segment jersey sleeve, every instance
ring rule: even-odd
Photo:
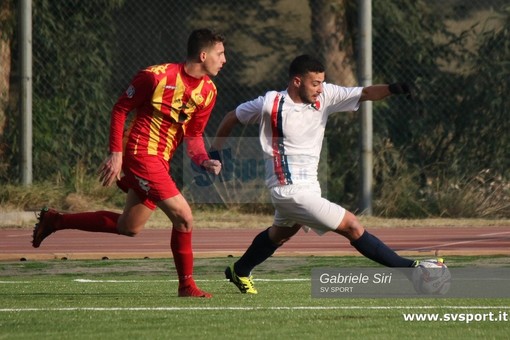
[[[187,124],[184,136],[184,141],[187,154],[194,163],[200,166],[202,162],[209,159],[209,156],[206,150],[203,138],[203,134],[216,101],[216,93],[209,104],[209,105],[199,112],[194,115]]]
[[[133,79],[131,83],[123,94],[118,99],[112,110],[110,124],[110,129],[109,144],[110,152],[122,152],[123,148],[123,144],[122,142],[125,122],[129,113],[130,112],[140,106],[149,99],[156,85],[155,80],[151,73],[140,71]]]
[[[328,114],[339,112],[354,111],[358,110],[359,106],[359,102],[362,93],[363,87],[344,87],[332,84],[325,83],[323,86],[323,92],[326,103],[325,105],[328,109]]]
[[[248,124],[259,124],[262,114],[263,107],[264,103],[264,97],[261,96],[256,99],[240,104],[236,109],[236,115],[241,124],[247,125]]]

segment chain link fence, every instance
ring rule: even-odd
[[[205,134],[211,138],[225,113],[245,101],[264,94],[268,90],[286,88],[288,64],[296,56],[303,53],[319,54],[327,66],[327,81],[355,86],[358,31],[357,2],[352,0],[261,0],[255,1],[215,0],[204,1],[128,0],[52,1],[33,1],[34,180],[65,182],[82,173],[93,174],[108,151],[109,113],[115,101],[137,71],[150,65],[184,60],[188,34],[194,28],[211,27],[225,34],[227,64],[214,81],[218,89],[218,99]],[[415,193],[416,206],[428,191],[440,191],[445,182],[439,182],[440,174],[450,173],[460,179],[490,168],[490,178],[508,175],[508,154],[509,108],[501,102],[509,89],[509,10],[504,0],[438,1],[373,0],[373,83],[403,81],[414,84],[415,99],[411,102],[397,96],[374,104],[374,168],[377,212],[391,215],[382,208],[387,200],[409,199],[409,195],[395,190],[398,184]],[[322,165],[329,198],[355,208],[358,198],[359,172],[358,149],[359,126],[357,113],[344,113],[332,117],[327,134],[327,147]],[[1,183],[17,183],[19,174],[19,130],[17,126],[19,97],[18,48],[16,35],[17,1],[8,0],[2,6],[10,3],[11,20],[2,19],[2,25],[12,24],[13,32],[8,42],[12,50],[9,98],[2,118],[0,179]],[[180,151],[172,162],[172,173],[192,202],[202,200],[187,190],[187,161]],[[235,137],[255,137],[258,129],[250,127],[235,131]],[[254,138],[242,148],[259,148]],[[480,135],[488,136],[487,145],[480,146]],[[400,210],[398,214],[414,214]]]

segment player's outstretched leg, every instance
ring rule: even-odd
[[[35,226],[33,230],[33,236],[32,245],[34,248],[38,248],[43,240],[54,232],[56,231],[55,226],[60,218],[61,218],[62,214],[55,210],[45,207],[41,209],[38,218],[39,222]]]
[[[120,214],[114,212],[106,211],[86,212],[80,213],[64,214],[52,209],[45,208],[41,210],[38,217],[39,221],[34,227],[32,244],[34,248],[38,248],[43,240],[54,232],[65,229],[74,229],[91,232],[104,232],[118,234],[117,223]]]
[[[356,240],[351,242],[351,245],[355,247],[358,251],[366,257],[387,267],[413,267],[416,261],[402,257],[401,257],[375,236],[366,231],[364,231],[363,235]]]
[[[340,224],[335,232],[349,239],[351,245],[357,249],[364,256],[378,263],[388,267],[413,267],[415,262],[413,260],[401,257],[375,236],[366,231],[354,214],[345,210],[345,214]]]

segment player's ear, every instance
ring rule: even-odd
[[[205,51],[201,51],[199,57],[201,62],[204,62],[205,61],[207,56],[207,52]]]
[[[301,77],[297,76],[295,76],[292,81],[292,83],[295,87],[299,87],[301,85],[302,81]]]

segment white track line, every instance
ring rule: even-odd
[[[494,233],[482,234],[475,236],[478,237],[483,237],[480,239],[475,239],[464,241],[445,243],[438,244],[424,247],[420,247],[408,249],[407,250],[419,251],[422,250],[433,250],[439,247],[447,247],[459,245],[464,244],[476,243],[490,241],[499,240],[500,238],[495,236],[502,235],[506,235],[510,234],[510,232],[496,232],[498,233]],[[491,238],[485,238],[487,237],[493,237]]]
[[[213,310],[217,311],[240,310],[256,311],[273,310],[419,310],[446,309],[465,310],[510,309],[510,306],[365,306],[290,306],[268,307],[230,307],[227,306],[223,307],[66,307],[44,308],[1,308],[0,312],[27,312],[50,311],[209,311]]]

